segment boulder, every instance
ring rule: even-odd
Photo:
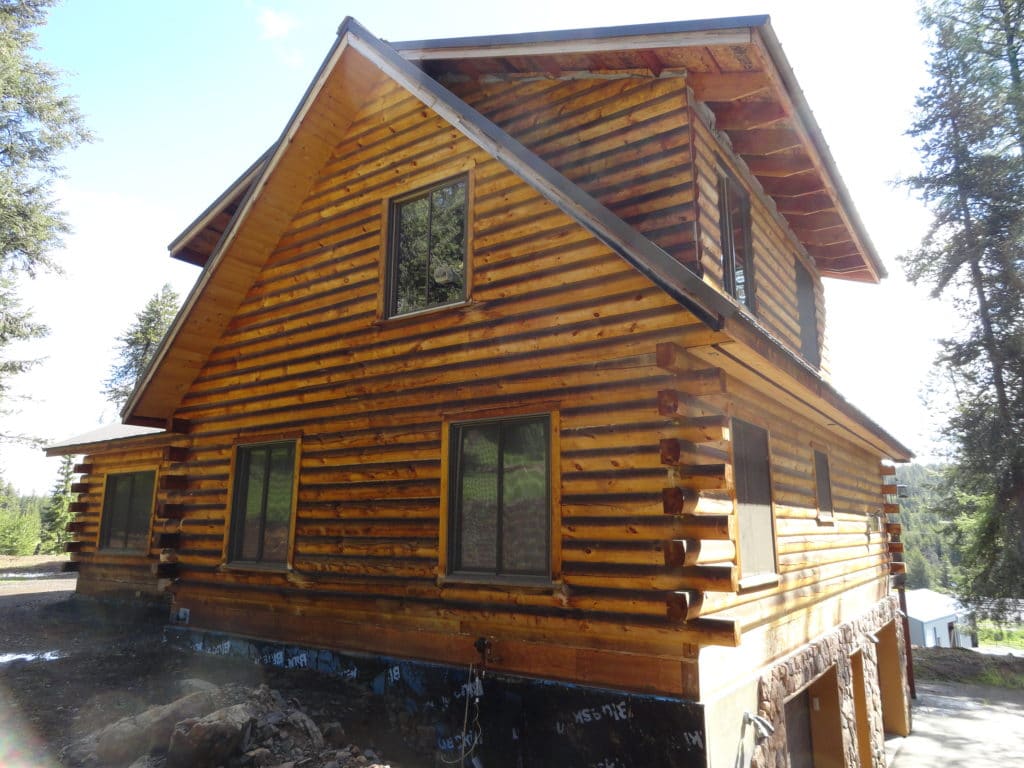
[[[217,710],[202,718],[183,720],[174,727],[167,753],[167,768],[214,768],[225,763],[233,755],[246,750],[259,713],[258,709],[251,703],[243,703]]]

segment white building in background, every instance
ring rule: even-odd
[[[913,646],[930,647],[960,647],[967,648],[976,647],[976,643],[969,630],[970,615],[955,598],[927,589],[906,590],[907,606],[910,630],[910,641]]]

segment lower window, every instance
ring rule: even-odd
[[[290,545],[296,449],[295,441],[286,441],[243,446],[236,448],[236,455],[229,552],[229,560],[233,562],[283,565],[287,564]]]
[[[492,576],[524,576],[550,578],[551,497],[550,488],[550,416],[544,415],[452,424],[450,438],[450,475],[449,532],[450,572],[457,574]]]
[[[100,537],[100,548],[107,549],[146,551],[149,547],[150,523],[154,500],[155,471],[134,472],[109,474],[106,480]]]

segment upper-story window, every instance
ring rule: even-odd
[[[753,311],[755,306],[753,272],[751,260],[751,224],[749,196],[737,180],[726,171],[720,170],[718,183],[719,201],[719,219],[723,260],[723,289]]]
[[[466,300],[467,178],[462,176],[426,188],[391,202],[386,291],[386,316],[393,317]]]
[[[798,318],[800,329],[800,351],[806,360],[817,367],[821,365],[821,357],[819,345],[814,282],[810,274],[798,259],[795,263],[796,290]]]
[[[106,480],[100,534],[100,548],[133,551],[148,551],[149,541],[151,516],[154,504],[155,472],[150,470],[109,474]]]

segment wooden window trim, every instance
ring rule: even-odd
[[[799,352],[804,359],[816,368],[820,368],[822,360],[821,341],[818,330],[818,300],[814,273],[798,258],[794,258],[794,289],[797,305],[797,321],[800,331],[799,342]],[[801,288],[801,275],[805,276],[807,283],[803,291]]]
[[[449,171],[412,190],[384,200],[381,227],[380,290],[378,294],[378,322],[390,324],[417,319],[432,314],[466,306],[472,303],[472,257],[474,178],[469,166],[464,165],[453,172]],[[396,223],[395,210],[397,206],[460,180],[466,183],[466,195],[464,219],[463,270],[464,293],[461,300],[403,313],[392,313],[391,306],[395,288],[392,281],[394,271],[392,267],[395,257],[395,231]]]
[[[480,585],[497,588],[508,588],[517,592],[541,591],[546,592],[561,588],[561,522],[560,419],[559,405],[555,403],[538,403],[512,407],[503,407],[442,415],[441,427],[441,478],[440,495],[438,585]],[[451,572],[451,501],[453,468],[451,437],[454,426],[466,423],[497,421],[532,416],[547,416],[549,432],[549,576],[494,575]]]
[[[753,235],[752,202],[750,192],[739,182],[737,177],[719,160],[717,178],[720,249],[722,256],[722,269],[723,291],[736,300],[739,305],[756,314],[756,284],[753,251]],[[734,236],[735,228],[732,224],[729,201],[735,197],[743,200],[743,220],[742,224],[744,264],[744,296],[741,300],[737,294],[736,274],[737,250]]]
[[[238,439],[233,443],[227,491],[227,506],[225,516],[225,527],[220,570],[287,573],[294,569],[295,536],[302,449],[302,436],[292,433],[246,436]],[[242,449],[292,441],[294,445],[291,500],[287,549],[285,562],[266,563],[255,561],[232,560],[231,556],[234,521],[235,494],[238,481],[238,452]]]
[[[740,538],[743,534],[742,530],[737,530],[736,556],[740,574],[738,585],[741,591],[766,588],[776,586],[782,582],[779,570],[776,512],[772,466],[772,438],[770,429],[755,422],[734,418],[731,431],[732,437],[732,459],[735,472],[736,448],[735,444],[737,431],[735,425],[737,421],[764,431],[767,463],[768,467],[767,476],[769,503],[769,521],[771,534],[772,572],[762,571],[743,575],[742,548]],[[742,529],[742,522],[739,518],[740,510],[740,501],[737,493],[736,510],[738,528]]]
[[[159,468],[155,466],[116,468],[105,472],[103,494],[100,506],[100,519],[97,528],[96,548],[98,553],[120,557],[125,556],[131,556],[148,555],[151,549],[157,494],[159,486]],[[109,478],[114,475],[135,474],[150,471],[153,475],[153,487],[149,507],[149,519],[146,535],[146,547],[139,549],[111,548],[104,541],[107,511],[106,506]]]
[[[814,481],[815,504],[817,512],[817,522],[824,525],[835,525],[834,495],[832,491],[831,468],[831,457],[826,447],[812,444],[812,474]],[[823,508],[821,494],[819,471],[819,456],[824,460],[824,465],[827,476],[828,509]]]

